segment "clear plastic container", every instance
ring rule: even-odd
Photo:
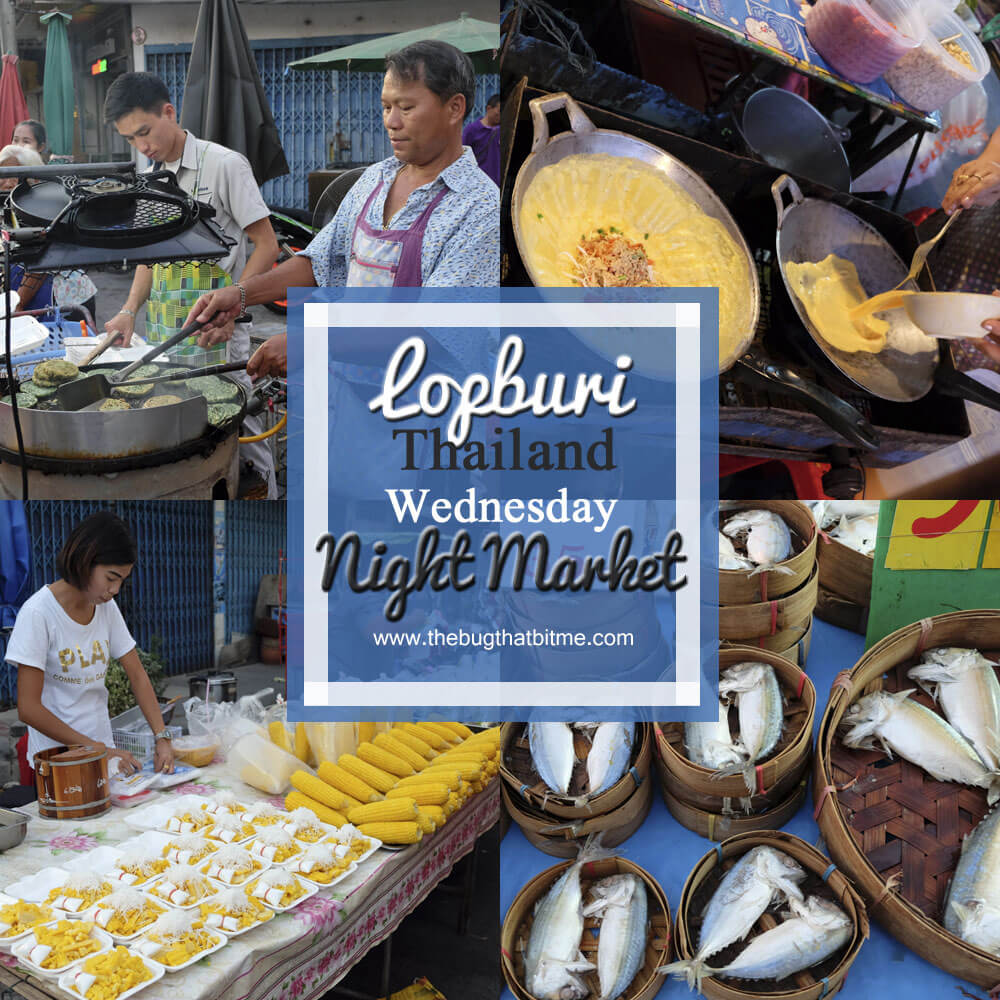
[[[885,79],[899,97],[917,109],[927,112],[940,109],[952,99],[973,84],[982,80],[989,71],[990,60],[982,44],[968,25],[951,11],[938,9],[928,20],[928,31],[922,44],[917,48],[907,53],[885,72]]]
[[[926,23],[920,11],[904,0],[819,0],[808,12],[805,20],[807,36],[820,55],[840,76],[857,83],[872,83],[902,57],[920,45],[926,33]]]

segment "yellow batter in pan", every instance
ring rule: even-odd
[[[720,298],[719,335],[721,360],[732,354],[748,331],[751,275],[745,255],[721,222],[705,214],[686,191],[653,167],[637,159],[600,154],[574,154],[538,171],[522,199],[520,222],[523,254],[533,269],[538,285],[550,287],[570,287],[602,283],[680,287],[718,287]],[[625,264],[611,272],[590,265],[603,248],[605,258],[616,254]],[[594,274],[608,276],[605,282]]]
[[[864,315],[855,308],[870,300],[860,281],[855,265],[849,261],[831,254],[820,262],[786,263],[785,273],[794,293],[805,309],[815,329],[831,346],[849,353],[864,352],[877,353],[884,349],[890,324],[870,314]]]

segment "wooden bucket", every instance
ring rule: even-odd
[[[738,605],[719,606],[719,629],[720,639],[758,641],[761,637],[776,636],[779,632],[797,627],[804,631],[816,605],[818,584],[818,569],[814,564],[806,582],[793,592],[768,601]]]
[[[835,539],[823,536],[817,546],[817,561],[819,565],[819,580],[821,588],[833,594],[847,599],[857,605],[867,607],[870,603],[874,560],[872,556],[865,556]]]
[[[553,793],[540,778],[532,762],[528,744],[526,723],[504,723],[501,728],[501,754],[500,775],[513,796],[521,798],[526,807],[539,810],[554,817],[573,818],[589,818],[609,812],[617,808],[629,798],[638,786],[649,778],[653,739],[651,725],[637,722],[630,767],[619,781],[603,792],[581,805],[574,805],[575,795],[563,796]],[[579,759],[579,754],[585,754],[589,744],[583,734],[574,734],[578,757],[570,790],[581,788],[586,774],[585,762]]]
[[[835,626],[866,635],[869,610],[869,604],[859,605],[849,599],[824,589],[821,583],[818,592],[815,616]]]
[[[719,570],[719,605],[749,604],[779,597],[795,590],[808,580],[816,559],[817,530],[812,514],[806,505],[797,501],[734,501],[721,503],[719,513],[720,525],[734,513],[743,510],[768,510],[780,516],[789,527],[792,537],[793,556],[776,565],[781,568],[751,576],[748,570]]]
[[[671,954],[671,919],[668,901],[660,886],[650,874],[638,865],[623,858],[613,857],[584,864],[581,876],[581,885],[585,900],[591,884],[599,879],[619,874],[632,874],[638,876],[646,887],[648,933],[644,963],[630,985],[620,996],[624,1000],[649,1000],[658,994],[666,978],[654,970],[670,961]],[[501,935],[501,957],[503,976],[512,993],[520,1000],[536,1000],[524,987],[524,954],[530,934],[536,904],[573,862],[568,861],[543,871],[526,884],[515,898],[504,919]],[[599,920],[587,917],[580,949],[588,959],[596,964],[597,939],[593,930],[599,926]],[[599,980],[594,971],[583,976],[594,998],[600,995]]]
[[[60,746],[40,751],[34,755],[34,764],[39,814],[45,818],[76,820],[100,815],[108,811],[111,806],[107,766],[107,749],[83,745],[79,746]]]
[[[836,732],[849,706],[863,695],[879,689],[898,690],[917,686],[905,676],[923,650],[937,646],[972,646],[997,659],[1000,648],[1000,610],[976,610],[936,616],[895,631],[867,651],[852,670],[839,675],[821,723],[814,762],[813,792],[818,824],[832,859],[849,875],[867,902],[872,916],[909,949],[953,975],[989,989],[1000,981],[1000,958],[972,946],[947,931],[941,924],[943,901],[965,837],[988,812],[984,790],[934,780],[909,762],[873,751],[855,751],[844,747]],[[930,709],[934,704],[922,692],[914,697]]]
[[[768,845],[792,857],[808,872],[807,877],[800,885],[805,895],[821,895],[838,904],[853,922],[855,932],[844,947],[815,968],[778,982],[707,978],[702,981],[701,993],[710,1000],[742,1000],[759,997],[779,997],[783,1000],[820,1000],[838,991],[870,930],[863,902],[843,873],[830,864],[827,858],[800,838],[778,831],[743,834],[729,838],[701,858],[686,881],[677,910],[675,940],[678,959],[692,959],[695,953],[704,909],[727,869],[754,846]],[[713,956],[712,961],[721,965],[728,962],[745,947],[745,942],[739,942]],[[746,940],[775,925],[775,917],[765,913]]]
[[[576,857],[581,847],[591,833],[603,832],[602,845],[609,848],[618,846],[639,829],[649,812],[653,794],[653,781],[647,780],[641,783],[624,803],[609,812],[586,819],[568,819],[553,816],[525,806],[524,801],[511,792],[506,784],[501,785],[503,803],[511,817],[519,826],[527,840],[545,853],[558,857]]]
[[[723,814],[717,811],[702,809],[680,800],[671,793],[665,781],[661,781],[661,793],[668,810],[682,826],[709,840],[720,841],[732,836],[757,831],[777,830],[791,820],[801,807],[806,797],[808,776],[804,776],[790,794],[782,801],[761,811],[747,815],[741,813]]]
[[[800,668],[776,654],[746,646],[733,646],[719,651],[720,674],[729,667],[744,661],[763,662],[772,667],[786,701],[783,731],[775,750],[769,758],[756,766],[757,790],[751,801],[751,811],[767,810],[786,800],[796,787],[808,766],[811,748],[816,696],[813,684]],[[735,800],[734,806],[738,811],[738,800],[748,794],[742,774],[718,779],[715,772],[692,762],[684,753],[684,724],[680,722],[655,723],[657,757],[673,780],[668,782],[670,793],[687,804],[716,813],[723,813],[726,799]]]

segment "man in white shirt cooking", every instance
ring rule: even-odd
[[[236,243],[218,263],[185,263],[137,267],[130,293],[120,312],[104,325],[108,332],[121,331],[126,347],[131,339],[138,311],[146,305],[146,339],[151,343],[162,342],[184,326],[191,308],[201,294],[232,285],[235,276],[240,282],[270,270],[280,252],[266,206],[248,161],[240,153],[198,138],[180,127],[165,84],[152,73],[134,72],[120,75],[110,86],[104,103],[104,118],[136,149],[153,162],[153,169],[170,169],[186,192],[215,208],[214,222]],[[266,441],[240,446],[241,463],[250,462],[268,484],[268,497],[275,496],[273,459]],[[193,336],[169,352],[172,357],[189,366],[198,367],[223,360],[221,351],[208,353]],[[249,358],[250,324],[233,325],[231,316],[225,325],[229,341],[226,360],[243,361]],[[246,437],[264,430],[259,418],[247,417],[243,425]]]
[[[207,322],[199,341],[204,347],[226,339],[232,326],[227,323],[246,306],[283,297],[288,288],[315,286],[417,287],[478,287],[499,285],[499,190],[480,169],[471,149],[462,145],[462,126],[472,107],[476,79],[470,58],[455,47],[441,41],[423,41],[388,55],[382,93],[383,121],[394,155],[369,167],[344,198],[334,218],[301,253],[268,272],[203,296],[191,311],[191,318]],[[369,331],[373,335],[359,340],[359,352],[377,351],[378,331]]]

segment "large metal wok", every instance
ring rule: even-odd
[[[719,370],[759,388],[797,398],[852,443],[863,448],[877,448],[879,436],[859,412],[832,393],[783,366],[773,363],[760,348],[752,348],[760,311],[759,276],[746,240],[725,205],[705,182],[685,164],[653,144],[615,130],[598,129],[568,93],[556,93],[529,101],[534,132],[531,151],[519,170],[512,195],[512,223],[518,249],[531,281],[538,283],[537,272],[522,239],[520,221],[522,200],[539,170],[573,154],[604,154],[638,159],[663,172],[666,177],[683,188],[706,214],[720,221],[743,254],[750,291],[741,321],[742,338],[733,351],[720,359]],[[664,358],[663,339],[656,330],[616,330],[614,356],[624,351],[633,359],[635,372],[655,378],[673,373],[672,359]],[[606,338],[596,330],[575,329],[572,333],[601,355],[612,358]],[[565,108],[569,118],[570,131],[550,136],[547,114]]]
[[[233,400],[239,407],[239,412],[221,426],[209,425],[206,399],[176,381],[157,384],[151,394],[182,395],[182,402],[148,409],[101,411],[94,406],[75,411],[18,408],[26,454],[58,459],[93,460],[118,459],[156,453],[169,453],[200,439],[223,439],[237,430],[244,417],[249,400],[246,388],[237,381],[238,396]],[[10,403],[0,402],[0,448],[16,454],[18,450]],[[104,369],[128,367],[126,363],[108,363],[93,366]]]
[[[841,351],[828,343],[814,326],[786,276],[786,263],[819,262],[832,253],[855,264],[862,286],[870,296],[895,288],[907,277],[908,267],[880,233],[852,212],[832,202],[804,197],[795,180],[784,174],[771,185],[777,212],[776,256],[786,292],[811,341],[809,354],[821,372],[831,367],[847,381],[882,399],[906,403],[922,398],[932,389],[1000,410],[1000,394],[941,363],[941,350],[948,350],[922,332],[901,308],[881,314],[890,324],[886,346],[878,353]],[[920,290],[913,280],[900,286],[906,289]]]

